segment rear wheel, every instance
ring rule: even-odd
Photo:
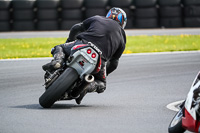
[[[179,110],[179,113],[178,111],[172,120],[168,128],[168,132],[171,133],[184,133],[185,131],[185,130],[182,126],[182,120],[184,108],[183,108]]]
[[[76,70],[72,68],[67,68],[58,78],[43,94],[39,99],[39,101],[40,105],[44,108],[50,108],[55,102],[61,98],[61,97],[70,87],[78,78],[78,74]]]

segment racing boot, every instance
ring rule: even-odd
[[[42,67],[44,71],[48,71],[51,72],[56,70],[62,67],[63,66],[63,62],[64,62],[62,58],[58,59],[57,57],[57,59],[53,59],[51,62],[44,65]]]
[[[51,72],[61,67],[61,61],[56,60],[52,60],[51,62],[44,65],[42,67],[44,71],[48,71]]]
[[[81,102],[84,96],[88,93],[96,92],[99,93],[103,93],[106,88],[106,84],[104,82],[97,80],[91,83],[90,84],[84,91],[83,89],[83,91],[78,98],[75,99],[75,100],[77,104],[81,104]]]
[[[42,66],[43,70],[46,71],[52,72],[62,67],[64,62],[65,56],[65,55],[61,46],[59,44],[57,47],[56,45],[53,49],[52,47],[51,54],[52,54],[54,58],[51,62],[46,64]]]

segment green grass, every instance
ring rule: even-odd
[[[126,54],[133,53],[154,52],[178,51],[183,51],[200,50],[200,35],[180,35],[176,36],[127,36],[127,41],[126,48],[124,52]],[[65,42],[66,38],[25,38],[23,39],[0,39],[0,59],[28,58],[37,57],[51,57],[50,51],[53,46],[61,44]]]
[[[51,57],[51,53],[50,52],[53,47],[59,44],[65,43],[65,38],[24,38],[22,39],[0,39],[0,59],[4,59],[23,58],[42,57]]]
[[[181,51],[185,51],[200,50],[200,35],[180,35],[176,36],[130,36],[127,37],[127,45],[126,49],[124,53],[135,53],[152,52],[156,52]]]

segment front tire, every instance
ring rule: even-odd
[[[73,84],[78,78],[78,74],[76,70],[72,68],[68,67],[70,68],[68,68],[60,75],[56,81],[55,80],[51,86],[49,86],[49,87],[42,95],[39,99],[39,101],[40,105],[44,108],[50,108],[56,101],[60,99],[61,96],[65,93],[68,88],[70,88],[71,84],[72,86]]]
[[[184,133],[186,131],[182,126],[182,119],[183,115],[184,107],[178,111],[170,123],[169,127],[168,128],[168,132],[171,133]]]

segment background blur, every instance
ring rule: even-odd
[[[91,16],[96,15],[100,15],[105,16],[108,10],[112,7],[119,7],[126,11],[128,17],[128,21],[126,29],[141,28],[170,28],[193,27],[200,27],[200,0],[0,0],[0,31],[33,31],[37,30],[41,31],[46,30],[69,30],[73,24],[78,23]]]

